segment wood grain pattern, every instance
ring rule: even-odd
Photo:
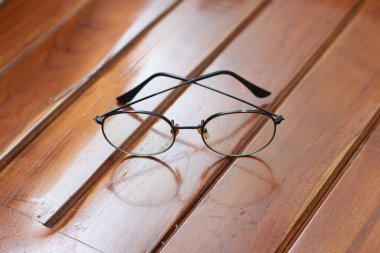
[[[34,48],[38,44],[45,39],[66,22],[69,18],[77,13],[90,0],[67,0],[69,1],[55,0],[47,1],[43,4],[37,0],[12,0],[1,5],[0,12],[0,75],[8,68],[19,60]]]
[[[49,225],[54,224],[77,199],[82,193],[102,171],[104,165],[115,151],[104,139],[99,127],[93,120],[94,116],[105,112],[116,106],[115,97],[154,72],[163,71],[178,73],[186,75],[200,67],[212,57],[244,21],[251,16],[262,1],[253,0],[241,2],[237,4],[227,1],[218,1],[218,6],[212,1],[194,1],[182,3],[151,31],[132,46],[120,60],[85,92],[19,155],[1,174],[1,201]],[[160,97],[142,105],[147,110],[153,110],[164,98]],[[150,88],[145,90],[145,94],[160,90],[166,86],[152,84]],[[28,184],[23,184],[24,180],[28,180]],[[207,23],[211,19],[216,22]],[[204,28],[199,30],[200,25]],[[165,85],[174,84],[169,82]]]
[[[84,197],[79,203],[75,205],[58,225],[57,229],[66,234],[97,247],[102,250],[122,251],[127,248],[134,252],[151,251],[164,236],[166,232],[174,227],[177,219],[187,212],[187,208],[203,189],[207,188],[215,177],[229,161],[215,154],[205,147],[197,131],[181,130],[173,147],[168,151],[154,159],[140,158],[121,158]],[[315,2],[295,1],[285,3],[278,1],[268,6],[223,52],[205,72],[226,68],[235,70],[250,80],[260,80],[260,84],[272,91],[272,96],[266,99],[255,99],[252,94],[247,93],[246,89],[230,78],[216,78],[201,82],[251,101],[264,105],[272,103],[291,86],[294,79],[304,71],[303,66],[308,65],[344,17],[350,12],[357,2],[353,1],[330,1],[324,5]],[[196,125],[212,114],[218,112],[246,108],[240,103],[221,96],[195,86],[190,88],[165,112],[165,116],[181,125]],[[266,54],[262,53],[264,41],[273,41],[270,48],[266,48]],[[311,28],[318,32],[305,40]],[[310,13],[304,12],[295,19],[295,13],[300,13],[300,10],[310,10]],[[276,75],[261,71],[263,69],[272,69]],[[283,50],[279,53],[278,48],[282,46]],[[136,105],[141,110],[145,106]],[[326,5],[331,8],[326,12]],[[164,128],[157,128],[163,133]],[[282,66],[285,61],[287,68]],[[312,12],[314,19],[310,18]],[[243,57],[240,52],[245,52]]]
[[[0,252],[5,252],[9,253],[18,252],[100,252],[71,238],[65,236],[59,233],[55,233],[41,224],[6,207],[0,205]]]
[[[75,97],[71,96],[81,91],[90,77],[98,71],[101,67],[130,42],[152,22],[176,1],[168,0],[159,2],[151,1],[95,0],[67,23],[55,34],[37,48],[26,58],[0,79],[0,101],[3,106],[0,109],[0,131],[2,135],[0,142],[0,163],[4,163],[33,137],[52,117],[62,110],[64,105]]]
[[[291,253],[302,252],[362,252],[371,253],[380,252],[380,243],[378,239],[380,232],[380,173],[379,169],[380,161],[380,128],[379,125],[373,134],[358,155],[348,167],[346,172],[334,188],[291,249]]]
[[[315,204],[337,174],[341,168],[340,164],[354,151],[367,128],[378,115],[380,96],[379,88],[380,74],[380,64],[378,56],[380,52],[380,39],[375,28],[379,25],[380,4],[372,0],[358,15],[312,70],[289,96],[278,110],[285,116],[286,120],[278,130],[275,140],[269,147],[257,154],[256,159],[242,158],[237,160],[193,211],[161,252],[268,252],[281,251],[286,245],[299,226],[306,218]],[[260,138],[260,133],[255,140]]]

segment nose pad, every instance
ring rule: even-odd
[[[207,128],[203,128],[203,138],[205,139],[209,138],[209,134],[208,133]],[[202,131],[201,133],[202,129],[200,128],[197,129],[197,130],[200,135],[202,135]]]
[[[173,129],[171,129],[171,133],[173,134],[175,134],[175,135],[176,138],[179,132],[179,129],[177,128],[175,128],[175,133],[174,133],[173,133]],[[175,127],[178,127],[180,125],[176,124],[175,123]]]

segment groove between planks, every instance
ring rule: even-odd
[[[88,228],[89,225],[91,228],[91,224],[86,224],[86,219],[92,220],[88,217],[90,216],[94,216],[96,215],[91,213],[95,213],[97,212],[87,205],[83,206],[83,202],[87,202],[93,198],[92,196],[97,196],[97,199],[101,202],[100,198],[101,199],[103,199],[100,195],[104,194],[103,193],[96,190],[96,191],[92,189],[91,195],[87,194],[83,199],[82,197],[81,203],[78,203],[74,208],[70,210],[70,215],[67,215],[64,219],[66,220],[59,223],[60,228],[62,226],[65,233],[69,233],[65,231],[73,232],[69,234],[73,235],[71,234],[73,233],[78,235],[76,236],[82,237],[81,233],[86,234],[86,232],[80,231],[82,232],[76,231],[75,232],[75,227],[74,229],[75,224],[81,224],[81,226],[86,227],[87,231],[92,229]],[[312,50],[313,53],[322,43],[318,40],[317,45],[314,45],[311,50]],[[328,30],[329,32],[321,38],[324,38],[328,38],[332,31]],[[103,213],[104,217],[104,219],[109,219],[106,214]],[[79,216],[79,219],[78,217],[74,218],[74,221],[71,220],[73,215],[74,216]],[[84,221],[80,218],[80,214],[82,214],[85,216],[81,217],[85,220]],[[106,179],[102,179],[103,183],[107,182],[107,180]],[[339,23],[338,21],[342,19],[338,18],[335,22]],[[302,62],[307,61],[308,57],[304,60],[302,60]],[[98,185],[91,187],[94,188],[98,188]],[[279,89],[277,86],[276,95],[279,91],[277,90]],[[188,94],[187,90],[183,95],[184,95]],[[193,101],[194,105],[198,103],[195,101]],[[343,18],[346,13],[345,11],[344,14],[341,18]],[[142,228],[145,225],[141,224],[140,224]],[[195,106],[194,110],[198,110]],[[169,157],[173,154],[169,153]],[[124,215],[128,215],[126,211]],[[193,94],[194,97],[196,97],[196,94]],[[90,212],[90,215],[85,213]],[[287,85],[288,81],[284,83]],[[107,213],[109,211],[103,210]],[[105,197],[104,197],[104,200],[107,201]],[[99,231],[100,230],[102,229],[98,227]],[[307,56],[303,55],[301,56],[305,57]],[[283,59],[285,59],[285,56],[283,56]],[[176,150],[179,152],[181,152],[180,150]],[[108,197],[112,198],[112,195]],[[67,221],[69,221],[69,224],[67,224]],[[87,222],[91,223],[91,220]],[[99,226],[104,226],[100,224],[99,224]],[[72,231],[70,227],[74,227],[72,229]],[[123,233],[126,233],[125,229]],[[115,237],[119,237],[116,234]],[[325,40],[326,39],[323,39],[322,42]],[[102,209],[100,206],[98,208]],[[109,174],[108,172],[110,171],[107,171],[108,175]],[[184,105],[182,104],[182,106],[186,106]],[[318,39],[320,39],[319,36]],[[177,152],[175,151],[173,151],[173,152]],[[194,177],[196,177],[195,174]],[[315,46],[316,48],[313,47]],[[117,164],[116,167],[117,169]]]
[[[373,121],[374,117],[372,117],[374,116],[370,117],[368,122],[370,126]],[[190,245],[188,244],[190,243],[183,242],[182,240],[182,245]],[[355,145],[352,146],[353,143],[349,143],[350,148],[351,147],[355,147]],[[345,148],[341,151],[347,152],[345,151],[350,150]],[[360,137],[359,140],[355,137],[354,140],[356,140],[360,142]],[[195,218],[192,219],[192,220],[194,224]],[[346,159],[343,155],[343,160],[345,160]],[[367,109],[369,110],[372,108],[370,107]],[[333,173],[330,175],[334,176],[334,173]],[[367,128],[365,128],[364,130],[365,132]],[[348,151],[348,157],[349,155],[350,151],[349,153]],[[373,114],[374,115],[376,115],[376,111],[375,114]],[[182,235],[184,233],[183,231]],[[372,112],[371,114],[372,116]],[[346,154],[345,152],[344,154]],[[205,220],[204,222],[206,222]],[[323,187],[322,188],[323,190]],[[191,245],[191,242],[190,244]],[[178,247],[178,244],[177,245]]]
[[[97,182],[107,170],[109,170],[113,165],[122,155],[118,150],[115,150],[115,153],[111,155],[109,159],[104,162],[93,176],[87,181],[90,183],[85,183],[81,189],[77,191],[77,193],[59,210],[47,221],[46,221],[45,225],[52,228],[56,226],[59,221],[63,219],[68,212],[80,199],[86,192],[90,190],[93,185],[96,185]],[[250,15],[231,32],[213,51],[197,66],[195,68],[189,75],[189,77],[196,76],[200,75],[213,61],[244,28],[259,14],[268,2],[269,1],[263,1],[251,15]],[[155,110],[155,112],[163,113],[174,103],[189,86],[185,86],[185,87],[173,92],[162,102],[159,105]],[[143,125],[138,134],[143,135],[144,133],[150,126]]]
[[[65,235],[59,233],[55,233],[41,224],[8,207],[0,205],[0,214],[1,218],[0,223],[0,252],[51,252],[53,250],[57,252],[98,252],[100,251]]]
[[[23,48],[19,52],[15,54],[13,58],[8,60],[8,62],[4,62],[0,67],[0,77],[3,75],[30,53],[35,48],[48,38],[58,30],[69,20],[80,12],[85,6],[89,4],[92,0],[84,0],[77,4],[79,5],[72,9],[74,11],[69,12],[59,21],[54,25],[46,31],[42,33],[33,40]],[[8,3],[7,1],[2,3],[4,5]],[[2,8],[7,8],[7,6],[2,6]]]
[[[328,181],[326,181],[325,190],[321,190],[320,194],[316,195],[315,199],[305,211],[304,215],[300,217],[299,221],[296,222],[294,227],[284,240],[280,245],[276,252],[287,252],[296,239],[298,235],[303,229],[307,224],[309,219],[311,218],[318,208],[324,197],[327,194],[330,187]],[[334,182],[338,177],[341,171],[345,166],[360,145],[365,139],[367,135],[366,131],[372,128],[375,121],[378,116],[375,115],[374,117],[368,124],[363,131],[360,137],[356,141],[352,147],[341,161],[337,167],[336,173],[336,177],[334,180],[334,174],[332,175],[330,181],[333,186]],[[346,17],[336,31],[336,33],[332,35],[331,39],[328,43],[329,45],[323,50],[325,53],[328,48],[338,37],[355,17],[362,8],[366,0],[361,0]],[[322,52],[314,63],[323,56],[323,52]],[[310,65],[309,71],[312,67]],[[305,71],[304,77],[307,73]],[[297,81],[300,82],[302,78]]]
[[[346,16],[337,26],[326,40],[316,51],[289,83],[280,93],[268,107],[269,111],[276,111],[287,98],[303,78],[313,67],[334,42],[357,13],[365,0],[363,0],[358,2]],[[204,187],[194,199],[185,209],[182,215],[176,220],[171,228],[160,241],[153,250],[152,252],[160,252],[167,242],[173,237],[176,232],[207,195],[218,182],[234,162],[237,158],[231,158],[221,169],[219,173],[216,173],[214,177],[210,179],[209,184],[204,186]],[[256,133],[249,139],[247,144],[255,138]],[[284,124],[286,124],[285,120]]]
[[[78,70],[69,69],[71,72],[67,78],[52,86],[47,94],[40,94],[38,90],[44,90],[50,81],[48,70],[41,71],[41,63],[39,58],[43,55],[49,55],[48,49],[51,47],[58,47],[56,54],[65,49],[55,45],[58,41],[62,40],[62,34],[65,43],[73,43],[65,34],[64,28],[74,30],[76,36],[72,36],[77,41],[81,31],[77,29],[87,29],[81,22],[86,21],[96,15],[102,14],[92,10],[93,6],[97,7],[109,4],[108,8],[114,4],[117,5],[117,1],[111,1],[107,2],[99,0],[93,0],[92,5],[88,5],[79,16],[74,17],[80,21],[73,20],[65,25],[70,28],[64,27],[39,47],[37,54],[35,52],[17,65],[11,70],[18,73],[9,73],[0,79],[2,85],[6,89],[12,90],[10,92],[11,101],[6,96],[4,105],[8,106],[7,113],[13,112],[17,108],[17,114],[26,115],[21,119],[16,119],[24,123],[8,127],[3,123],[2,131],[8,131],[9,140],[2,141],[2,146],[0,156],[0,169],[3,168],[35,138],[40,133],[61,113],[76,99],[97,79],[109,69],[118,58],[117,56],[127,49],[139,36],[143,36],[158,23],[172,10],[181,2],[174,0],[168,0],[157,9],[157,16],[150,14],[146,20],[141,20],[137,19],[136,23],[132,22],[125,24],[127,29],[133,29],[136,31],[120,31],[120,37],[111,34],[115,40],[113,46],[108,39],[104,39],[107,44],[103,50],[98,50],[101,55],[93,54],[90,58],[87,52],[88,62],[83,63]],[[27,85],[21,94],[15,86],[8,87],[10,83],[20,83],[25,82],[25,76],[33,76],[39,83],[31,85],[31,80],[26,81]],[[30,92],[37,93],[36,99],[31,100],[22,96],[24,92]],[[68,55],[54,60],[54,64],[61,64],[68,60],[64,57],[71,57]],[[68,71],[67,67],[59,70],[53,68],[53,72],[57,75],[61,75]],[[98,56],[100,62],[90,62],[93,56]],[[96,32],[91,34],[88,43],[96,36]],[[148,10],[155,6],[151,2],[152,6],[147,6]],[[138,7],[135,11],[132,6],[132,11],[139,12]],[[41,73],[37,76],[36,74],[39,70]],[[58,94],[53,92],[61,91],[64,90]],[[87,28],[93,32],[92,27]],[[124,19],[119,22],[126,22]],[[81,49],[77,51],[81,54]],[[79,60],[74,57],[77,62]]]
[[[380,108],[373,118],[367,125],[355,143],[353,144],[351,149],[341,161],[337,167],[336,176],[332,175],[330,179],[331,183],[326,182],[325,186],[325,190],[321,190],[320,194],[315,197],[314,204],[310,202],[310,207],[306,209],[309,212],[305,212],[303,221],[299,221],[299,226],[294,228],[294,234],[289,234],[289,238],[283,242],[281,246],[278,251],[281,252],[287,252],[293,247],[295,242],[297,241],[318,211],[334,189],[348,169],[349,169],[351,162],[355,160],[367,143],[369,139],[379,125],[380,119]]]
[[[372,133],[368,137],[365,144],[356,152],[355,157],[350,162],[345,169],[344,173],[339,181],[326,198],[320,208],[290,250],[290,252],[319,252],[328,250],[332,252],[379,252],[380,248],[380,244],[377,238],[380,230],[380,206],[379,200],[380,192],[378,187],[380,180],[380,175],[378,170],[380,145],[380,128],[377,121],[375,129],[371,129]]]
[[[92,120],[94,115],[115,106],[114,97],[121,93],[140,78],[153,71],[159,71],[166,61],[162,57],[162,51],[167,50],[166,45],[167,41],[156,40],[168,31],[172,32],[177,25],[177,20],[186,18],[190,9],[199,14],[198,6],[192,6],[193,3],[183,3],[142,39],[129,50],[127,55],[113,67],[113,71],[109,71],[103,75],[77,99],[28,146],[8,166],[2,173],[3,178],[2,201],[44,222],[64,204],[91,176],[114,151],[99,134],[99,128]],[[211,34],[195,34],[193,39],[197,41],[192,51],[184,51],[181,60],[177,57],[173,58],[172,69],[178,69],[172,72],[183,72],[188,73],[192,67],[200,64],[202,58],[206,57],[224,38],[263,1],[253,1],[231,6],[229,1],[225,1],[223,5],[231,15],[227,16],[218,16],[213,10],[214,6],[207,2],[206,6],[212,8],[206,12],[222,22],[211,23],[206,27]],[[193,19],[193,23],[181,27],[177,36],[168,37],[172,42],[181,46],[190,44],[187,31],[197,28],[197,24],[204,20]],[[30,184],[26,185],[20,183],[26,177]],[[148,108],[155,107],[158,101],[154,101]],[[202,19],[206,17],[204,12],[200,12]],[[24,166],[27,161],[31,162],[30,166]],[[85,146],[87,141],[91,142],[91,146]],[[198,51],[198,55],[194,55],[194,50]],[[152,86],[152,90],[161,88]],[[83,126],[83,120],[88,123]],[[50,197],[56,192],[57,196]],[[28,160],[32,157],[37,160]],[[88,107],[86,111],[81,110]],[[64,185],[62,189],[57,188]],[[180,10],[180,14],[175,14]],[[70,145],[74,143],[78,145]],[[54,168],[53,172],[50,168]]]

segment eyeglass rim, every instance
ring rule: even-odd
[[[171,148],[175,142],[176,136],[175,132],[176,130],[171,121],[164,116],[160,114],[153,111],[135,110],[130,110],[126,111],[115,111],[106,115],[105,114],[101,123],[102,130],[102,134],[109,144],[118,150],[126,154],[129,154],[137,156],[152,156],[161,154],[165,152]],[[147,154],[143,154],[131,152],[122,149],[113,144],[107,137],[107,136],[104,130],[104,123],[106,119],[114,115],[121,114],[132,114],[130,113],[135,113],[152,115],[162,119],[166,122],[167,122],[174,134],[172,134],[172,141],[170,145],[165,149],[162,151],[154,153]]]
[[[266,111],[256,110],[236,110],[234,111],[229,111],[217,113],[212,115],[205,120],[201,130],[203,134],[203,131],[203,130],[206,126],[208,122],[215,118],[225,115],[231,114],[248,113],[252,113],[261,114],[266,116],[272,120],[274,127],[273,135],[266,145],[265,145],[261,148],[253,152],[244,154],[226,154],[218,151],[209,146],[204,138],[204,137],[202,133],[201,136],[203,141],[206,146],[214,152],[221,155],[229,157],[243,157],[250,156],[262,150],[268,146],[273,140],[275,136],[276,132],[277,126],[275,119],[271,114],[264,112]],[[266,122],[263,126],[267,124]]]
[[[169,119],[163,115],[153,111],[139,110],[124,110],[122,111],[114,111],[106,114],[102,119],[101,123],[103,136],[111,146],[126,154],[129,154],[137,156],[152,156],[161,154],[165,152],[171,148],[174,144],[176,139],[176,131],[182,128],[179,126],[175,126],[174,121]],[[119,114],[125,114],[132,113],[136,113],[152,115],[162,119],[170,126],[174,134],[172,135],[173,139],[171,143],[167,148],[162,151],[154,153],[148,154],[141,154],[127,151],[120,148],[114,145],[107,137],[104,130],[104,123],[107,118],[114,115]],[[198,126],[202,134],[204,129],[208,122],[215,118],[225,115],[231,114],[246,113],[255,113],[264,115],[271,119],[274,125],[274,131],[272,136],[268,143],[264,146],[258,150],[250,153],[244,154],[225,154],[218,151],[209,146],[204,138],[203,133],[201,136],[202,140],[207,147],[214,152],[220,155],[230,157],[240,157],[249,156],[254,154],[260,151],[269,145],[273,140],[275,136],[277,127],[275,126],[277,125],[274,117],[270,114],[260,110],[234,110],[230,111],[227,111],[216,113],[201,121],[201,125]]]

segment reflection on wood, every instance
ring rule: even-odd
[[[88,4],[91,0],[69,0],[65,1],[59,0],[51,0],[47,1],[42,4],[40,0],[12,0],[4,3],[4,6],[1,6],[0,11],[0,75],[18,61],[26,55],[36,46],[46,39],[60,27],[69,19],[77,13],[84,5]]]
[[[230,1],[226,0],[223,5],[219,0],[218,8],[226,8],[223,16],[219,11],[215,11],[216,6],[214,2],[185,2],[181,4],[144,37],[133,45],[119,61],[86,91],[18,156],[2,173],[1,182],[3,186],[0,190],[1,201],[49,225],[53,225],[71,206],[93,181],[112,161],[112,155],[116,150],[105,141],[98,125],[92,120],[96,114],[105,112],[115,107],[115,98],[133,85],[146,78],[147,74],[165,70],[176,73],[190,73],[209,61],[214,55],[214,49],[218,52],[228,36],[234,34],[234,30],[250,16],[262,2],[257,0],[244,1],[239,4],[230,5]],[[162,96],[141,104],[145,110],[152,110],[163,100]],[[142,92],[141,96],[165,88],[174,82],[166,82],[162,85],[152,84],[151,88]],[[176,49],[181,51],[181,57],[173,56],[164,56],[163,52],[174,51],[173,45],[177,45]],[[205,25],[199,34],[194,32],[212,16],[215,22]],[[181,50],[187,46],[192,50]],[[195,34],[190,40],[188,34]],[[22,184],[26,179],[29,184]]]
[[[378,129],[360,153],[360,145],[377,123],[380,111],[379,72],[380,38],[377,32],[380,21],[380,2],[373,0],[287,0],[220,0],[166,1],[82,0],[49,1],[43,4],[34,0],[11,0],[0,5],[0,147],[0,252],[33,251],[83,252],[97,250],[109,252],[251,252],[360,251],[364,252],[379,251],[377,240],[379,213],[378,173],[370,166],[376,164]],[[219,150],[248,150],[263,138],[265,119],[253,124],[253,118],[235,118],[207,125],[207,135],[195,129],[180,129],[172,132],[169,124],[161,124],[142,115],[119,121],[108,119],[107,123],[116,144],[131,150],[166,147],[175,133],[176,141],[171,149],[155,157],[125,156],[106,142],[99,126],[91,119],[116,107],[115,98],[156,72],[167,72],[190,77],[228,68],[273,93],[270,97],[258,99],[231,77],[220,76],[200,82],[284,115],[286,120],[278,126],[274,142],[255,156],[235,159],[217,155],[204,145],[202,136]],[[222,111],[252,109],[246,105],[201,87],[189,85],[128,107],[128,110],[154,110],[181,126],[196,126],[211,115]],[[174,85],[179,82],[159,76],[135,97],[135,100]],[[354,164],[345,166],[355,152],[359,156],[351,159]]]
[[[268,193],[260,177],[248,179],[246,173],[238,168],[242,166],[259,173],[259,167],[242,159],[238,159],[195,209],[161,252],[196,252],[200,251],[211,252],[273,252],[284,247],[303,222],[341,168],[341,164],[352,154],[378,114],[380,96],[378,84],[380,80],[380,67],[378,55],[380,54],[380,39],[375,28],[379,23],[380,4],[376,1],[372,1],[358,15],[330,49],[285,101],[278,111],[285,115],[284,127],[278,127],[278,135],[271,145],[257,155],[270,166],[276,186]]]
[[[167,170],[162,167],[134,180],[135,171],[144,171],[152,166],[144,159],[135,158],[133,163],[117,163],[67,215],[58,225],[62,232],[101,249],[123,250],[127,247],[132,250],[140,251],[149,250],[154,247],[186,212],[193,203],[230,161],[213,153],[205,147],[196,130],[181,130],[173,147],[158,158],[175,170],[181,180],[179,186],[170,173],[162,173]],[[265,68],[264,63],[256,59],[256,52],[260,51],[261,43],[249,43],[249,40],[257,40],[262,34],[262,39],[268,41],[275,31],[283,36],[287,37],[289,25],[297,27],[301,20],[309,18],[311,14],[307,13],[297,19],[289,18],[289,13],[283,16],[279,14],[300,9],[309,9],[312,13],[318,10],[318,4],[301,1],[293,1],[284,12],[285,6],[280,2],[264,10],[215,61],[206,71],[234,67],[244,72],[243,76],[253,81],[261,73],[249,71],[258,68]],[[329,20],[333,18],[335,26],[325,25],[317,16],[313,21],[306,24],[312,27],[320,25],[319,29],[324,31],[306,42],[301,34],[308,34],[308,27],[301,27],[292,34],[299,43],[289,44],[283,55],[274,50],[267,56],[268,62],[276,61],[285,61],[292,52],[297,52],[297,58],[285,68],[280,69],[275,73],[283,78],[274,83],[270,82],[273,76],[268,74],[265,82],[263,75],[260,84],[273,92],[271,97],[264,99],[256,99],[242,86],[232,79],[225,77],[204,81],[209,85],[259,104],[266,104],[274,101],[294,78],[294,73],[299,74],[304,64],[310,60],[310,53],[318,52],[319,46],[321,46],[343,18],[356,3],[351,1],[350,8],[340,9],[338,16],[335,8],[342,1],[330,2],[332,7],[331,16],[326,14],[324,5],[319,13]],[[168,117],[180,125],[197,125],[204,119],[214,113],[226,110],[242,109],[243,104],[193,85],[164,113]],[[279,182],[273,178],[272,173],[266,166],[258,161],[254,162],[261,169],[250,173],[252,160],[246,159],[247,163],[242,168],[243,173],[247,173],[250,179],[256,172],[262,180],[256,184],[261,185],[261,199],[277,190]],[[110,183],[115,180],[129,183],[119,185],[117,193],[110,191]],[[129,202],[134,198],[133,205],[125,204],[118,196],[129,196]],[[277,27],[275,22],[279,22],[286,28],[271,30],[271,27]],[[246,51],[243,60],[237,50]],[[241,199],[244,203],[256,200],[255,199]],[[78,224],[85,229],[79,230],[75,228]],[[144,106],[136,105],[137,109],[144,109]],[[303,53],[298,53],[302,43]],[[274,40],[279,46],[283,41]],[[168,194],[167,199],[160,194]],[[251,192],[255,189],[246,186]],[[102,231],[109,231],[106,236]],[[282,18],[276,20],[272,17]],[[143,183],[144,178],[148,183]]]
[[[0,78],[0,100],[3,105],[0,109],[0,132],[4,133],[0,140],[0,164],[6,162],[1,160],[7,160],[33,137],[42,127],[62,110],[64,105],[73,100],[79,92],[83,91],[89,79],[104,65],[168,8],[175,0],[166,0],[159,3],[155,1],[132,1],[114,0],[110,1],[100,0],[94,0],[60,29],[5,75]],[[11,121],[7,116],[12,115]]]

